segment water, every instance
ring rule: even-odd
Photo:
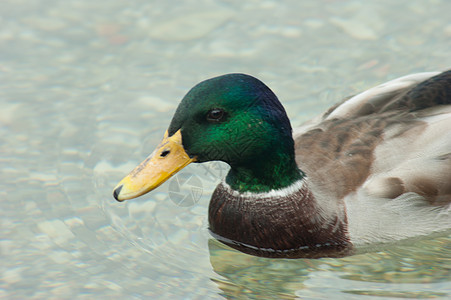
[[[401,75],[422,71],[444,70],[451,66],[451,23],[449,17],[451,2],[445,0],[425,1],[233,1],[206,0],[196,1],[73,1],[3,0],[0,9],[0,147],[1,173],[0,204],[0,298],[17,299],[168,298],[217,299],[267,298],[282,299],[360,299],[364,294],[369,299],[451,297],[451,237],[438,237],[340,259],[273,260],[249,256],[227,248],[212,240],[207,230],[207,209],[210,193],[228,167],[218,163],[191,166],[178,176],[147,196],[125,203],[117,203],[111,196],[112,189],[123,176],[152,151],[161,138],[177,104],[190,87],[201,80],[227,72],[245,72],[259,77],[273,89],[286,107],[295,127],[344,97]]]

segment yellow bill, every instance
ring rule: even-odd
[[[125,177],[119,183],[115,188],[113,194],[116,200],[122,201],[140,196],[156,188],[180,170],[197,159],[190,158],[184,149],[182,143],[182,139],[180,129],[169,138],[167,130],[163,139],[155,151],[146,159]]]

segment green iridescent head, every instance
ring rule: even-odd
[[[191,162],[223,161],[229,164],[231,168],[225,180],[236,191],[264,192],[285,187],[302,178],[302,173],[296,166],[291,126],[285,110],[273,92],[264,84],[252,76],[241,74],[228,74],[201,82],[190,90],[181,102],[162,141],[153,153],[119,182],[112,194],[119,202],[140,196],[156,188]]]
[[[232,167],[228,175],[226,180],[235,190],[261,192],[287,186],[301,177],[294,158],[294,145],[291,126],[285,110],[273,92],[263,83],[254,77],[243,74],[228,74],[201,82],[190,90],[180,103],[173,118],[168,130],[169,137],[180,130],[184,149],[190,157],[196,157],[197,162],[201,162],[217,160],[226,162]]]

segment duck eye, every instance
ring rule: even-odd
[[[219,122],[223,120],[225,115],[225,113],[222,109],[218,109],[216,108],[211,110],[210,110],[207,115],[207,121],[212,122]]]

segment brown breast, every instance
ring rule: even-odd
[[[226,244],[241,251],[258,256],[291,258],[306,257],[342,256],[348,254],[352,250],[352,245],[347,234],[347,221],[344,212],[331,216],[323,216],[306,185],[301,189],[283,197],[275,197],[257,198],[241,195],[231,192],[230,188],[220,183],[213,194],[209,208],[209,221],[210,229],[216,238]]]

